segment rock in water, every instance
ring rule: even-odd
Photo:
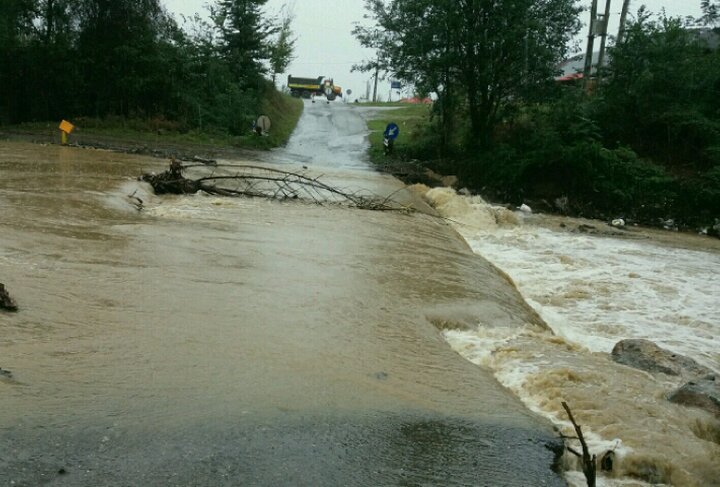
[[[671,402],[687,406],[701,408],[711,413],[720,419],[720,382],[713,373],[702,378],[691,381],[681,387],[670,394],[668,398]]]
[[[525,213],[532,213],[532,208],[527,205],[523,203],[520,207],[518,207],[519,210]]]
[[[17,305],[13,299],[9,295],[5,288],[4,284],[0,283],[0,308],[9,311],[17,311]]]
[[[615,362],[652,373],[661,373],[673,376],[678,376],[690,378],[702,377],[714,373],[711,370],[699,364],[693,359],[672,352],[660,347],[651,341],[642,339],[626,339],[617,343],[612,351],[612,357]]]

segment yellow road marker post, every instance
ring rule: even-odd
[[[75,127],[73,124],[65,120],[62,120],[59,126],[61,133],[61,141],[62,145],[67,145],[68,141],[68,135],[72,132]]]

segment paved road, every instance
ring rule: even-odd
[[[190,196],[158,198],[145,194],[146,209],[139,213],[120,204],[139,170],[159,168],[156,160],[95,151],[5,143],[0,148],[0,254],[4,280],[22,307],[20,314],[1,316],[0,366],[14,371],[14,381],[0,381],[0,485],[330,485],[479,485],[498,486],[563,485],[562,479],[550,469],[558,442],[548,424],[531,414],[487,372],[458,356],[442,339],[437,328],[505,325],[533,320],[515,290],[441,222],[423,215],[385,213],[303,204]],[[354,106],[308,104],[297,132],[286,149],[273,153],[276,162],[323,173],[336,182],[381,193],[398,190],[400,183],[370,170],[366,164],[363,112]]]

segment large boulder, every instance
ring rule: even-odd
[[[671,402],[687,406],[701,408],[711,413],[720,419],[720,380],[718,380],[716,375],[712,374],[702,378],[691,381],[687,383],[670,394],[668,398]]]
[[[612,351],[612,358],[615,362],[655,374],[660,373],[672,376],[678,376],[688,379],[701,377],[713,374],[713,371],[699,364],[695,360],[660,347],[651,341],[643,339],[626,339],[617,343]]]

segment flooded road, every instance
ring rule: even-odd
[[[550,470],[556,437],[549,425],[497,382],[492,373],[463,359],[446,343],[441,330],[466,328],[479,322],[496,330],[528,326],[541,333],[543,325],[513,287],[442,221],[420,214],[384,213],[296,202],[220,198],[202,195],[157,198],[134,179],[143,171],[164,169],[166,161],[100,151],[0,142],[0,279],[19,303],[20,313],[0,315],[0,367],[13,371],[13,378],[0,378],[0,483],[19,485],[563,485],[562,478]],[[333,183],[414,201],[397,181],[366,169],[361,111],[348,105],[307,105],[297,133],[287,149],[270,155],[276,163],[299,170],[303,164]],[[144,209],[138,212],[127,197],[131,193],[143,199]]]

